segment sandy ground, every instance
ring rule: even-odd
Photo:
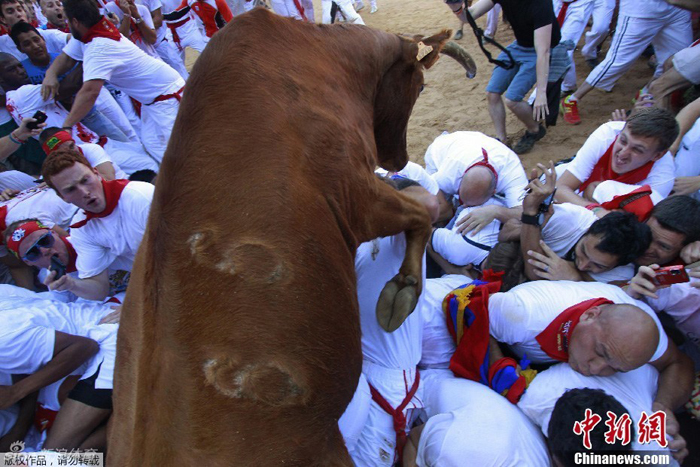
[[[488,111],[485,90],[493,68],[482,53],[469,26],[465,25],[464,38],[458,42],[471,53],[478,66],[477,76],[471,80],[466,79],[463,69],[456,62],[444,56],[425,75],[425,88],[414,108],[408,130],[408,148],[411,160],[422,163],[425,151],[432,140],[444,131],[452,132],[462,130],[478,131],[494,136],[494,130]],[[568,125],[560,118],[557,126],[549,128],[547,136],[536,145],[532,152],[521,156],[525,168],[531,168],[539,161],[556,160],[573,156],[590,133],[609,119],[611,112],[617,108],[630,108],[633,95],[652,77],[652,71],[647,67],[645,59],[640,59],[615,88],[611,93],[595,90],[587,95],[580,106],[583,123],[577,126]],[[369,15],[369,0],[365,0],[366,8],[359,12],[368,26],[396,33],[413,33],[431,35],[444,28],[457,29],[459,22],[446,5],[440,0],[378,0],[379,11]],[[509,111],[507,121],[508,136],[515,142],[523,133],[525,129]],[[506,46],[514,39],[509,27],[501,22],[495,39]],[[575,56],[579,83],[583,81],[589,72],[589,68],[577,50]],[[321,11],[320,0],[315,0],[316,21],[320,21]],[[188,53],[188,66],[194,63],[195,53]],[[607,50],[610,40],[603,44],[603,54]],[[477,21],[483,27],[486,21],[484,17]]]

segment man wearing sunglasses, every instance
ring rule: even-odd
[[[48,157],[43,166],[42,173],[45,181],[64,200],[82,209],[74,216],[71,228],[71,242],[77,254],[76,263],[78,279],[67,274],[57,279],[54,271],[47,276],[46,282],[51,290],[67,290],[85,299],[100,300],[106,298],[110,291],[110,271],[131,271],[136,253],[143,237],[155,186],[148,183],[124,180],[104,181],[79,151],[74,148],[64,145]]]

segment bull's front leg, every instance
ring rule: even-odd
[[[410,187],[401,192],[397,191],[386,183],[376,180],[378,186],[377,197],[367,208],[362,217],[364,222],[358,237],[362,242],[377,238],[398,234],[405,231],[406,243],[406,250],[404,259],[398,274],[386,284],[379,297],[376,311],[379,325],[388,332],[392,332],[400,326],[414,309],[422,288],[422,260],[431,230],[431,217],[428,210],[427,202],[431,199],[429,193],[421,187]]]

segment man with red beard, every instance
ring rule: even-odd
[[[51,290],[68,290],[86,299],[99,300],[106,298],[110,292],[109,270],[131,271],[135,256],[144,234],[155,187],[149,183],[123,180],[104,181],[81,153],[74,149],[61,147],[47,158],[42,169],[43,178],[64,201],[71,203],[84,211],[75,214],[71,228],[71,242],[77,253],[76,267],[79,279],[65,275],[56,280],[56,272],[51,272],[45,281]]]
[[[601,216],[607,212],[601,209],[598,213],[598,206],[592,198],[592,193],[598,183],[608,180],[612,180],[632,185],[648,185],[663,197],[668,196],[673,187],[675,173],[673,156],[667,151],[678,135],[678,125],[673,115],[667,111],[657,108],[640,110],[625,122],[609,122],[602,125],[588,138],[573,160],[556,182],[557,191],[556,200],[561,203],[566,202],[588,207]]]

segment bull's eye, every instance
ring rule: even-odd
[[[422,90],[423,92],[425,86],[423,85],[425,84],[421,85],[420,90],[419,92],[422,93]]]

